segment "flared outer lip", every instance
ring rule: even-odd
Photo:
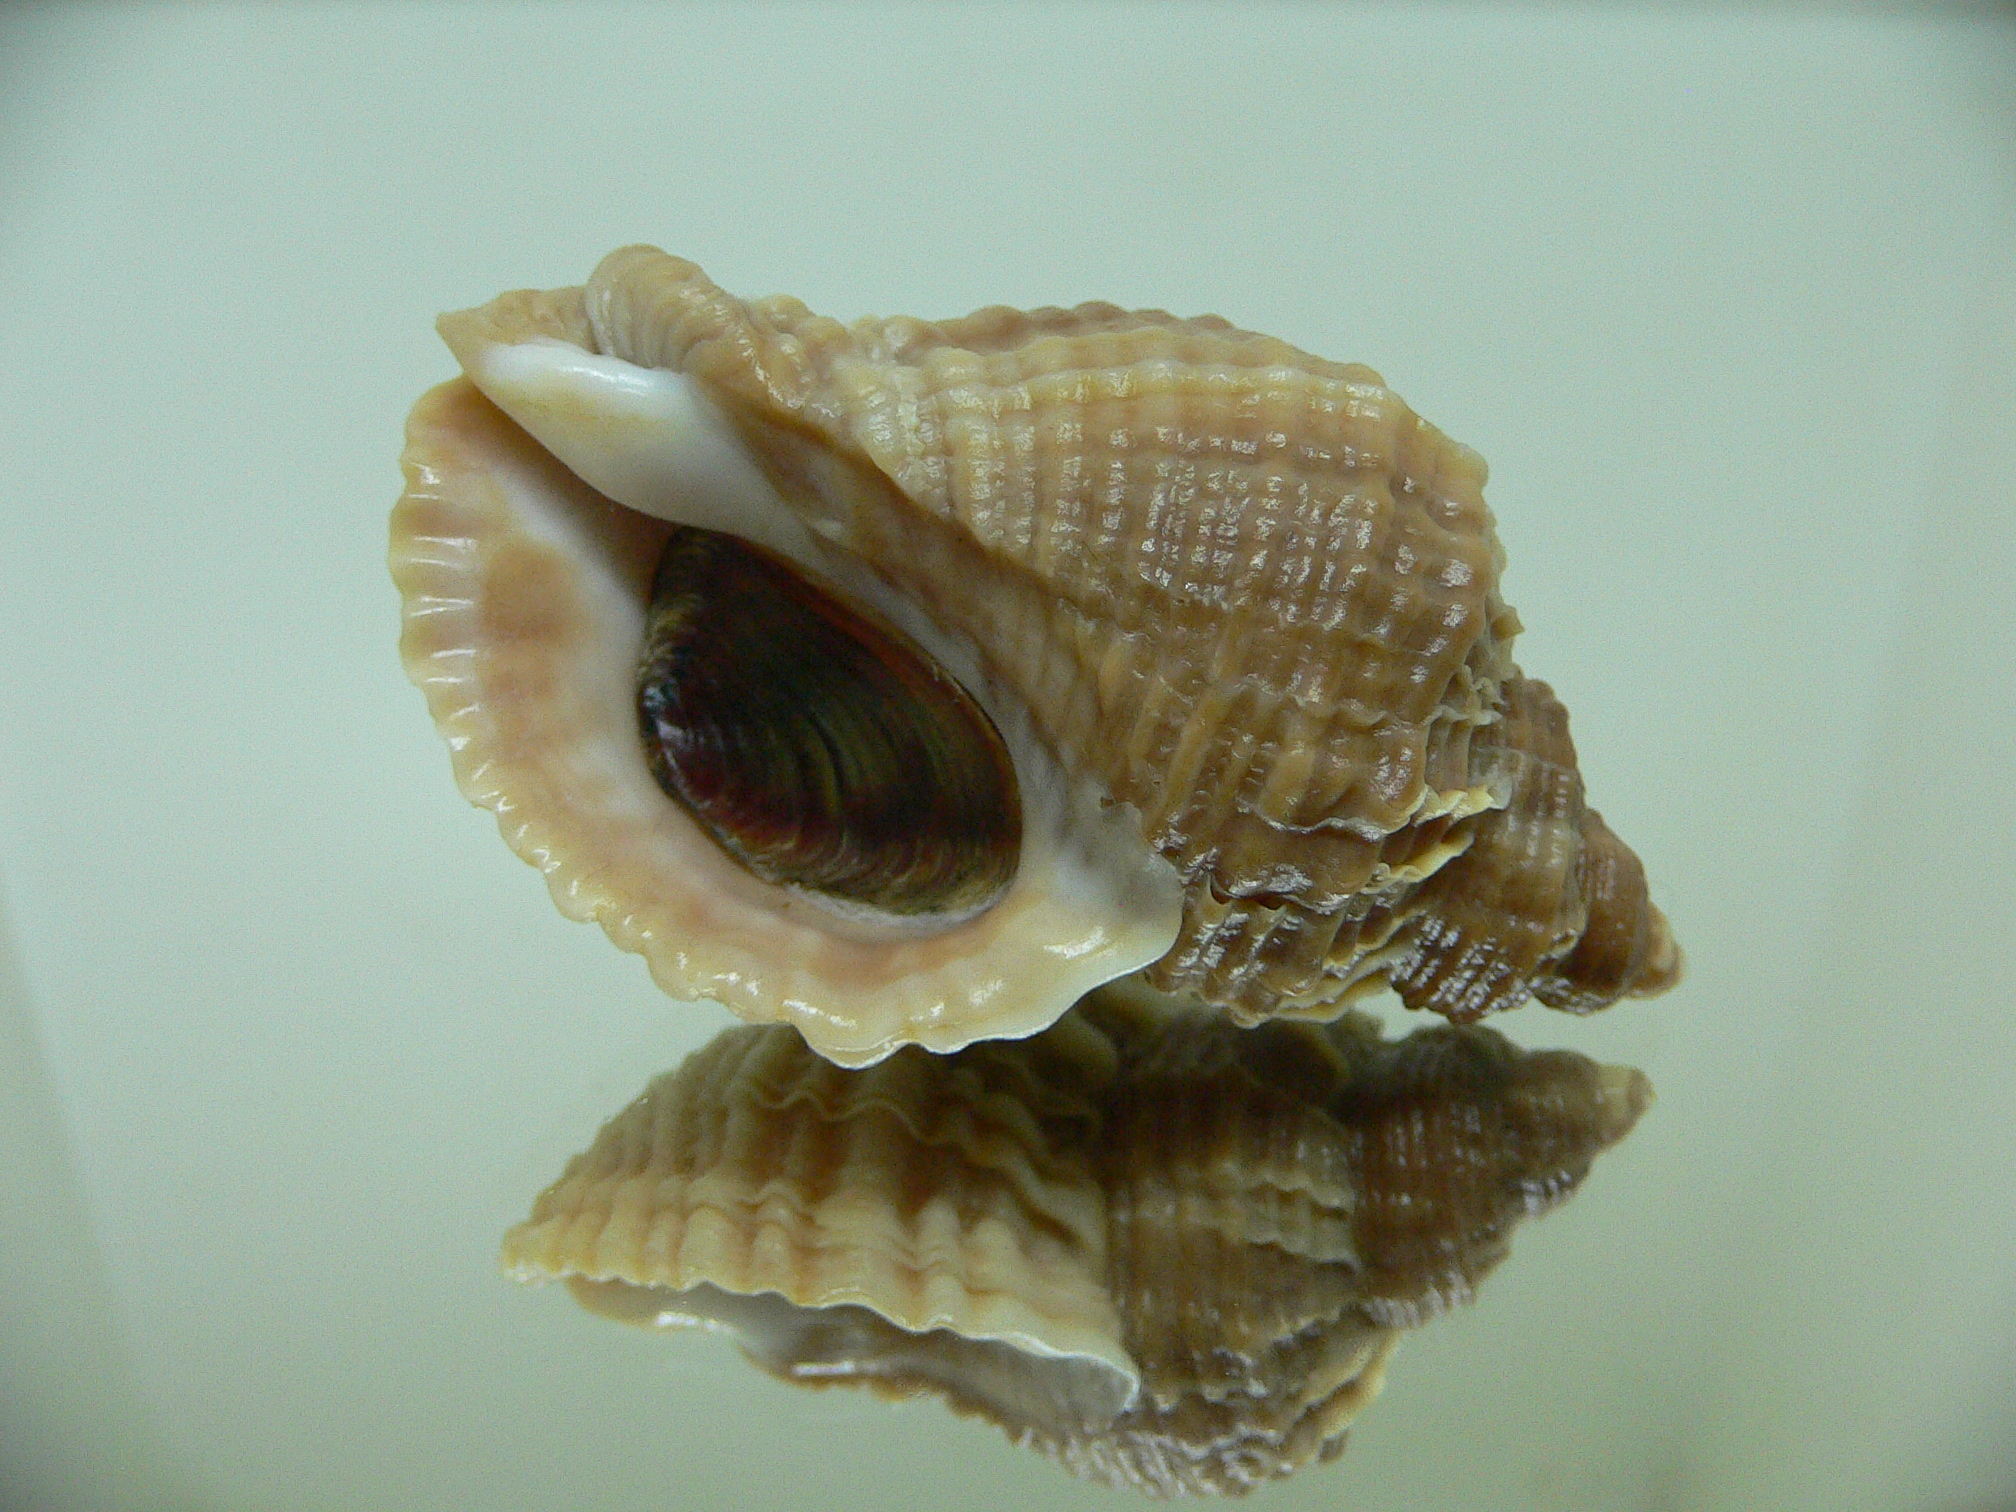
[[[457,782],[468,800],[493,811],[510,848],[541,872],[564,915],[600,924],[617,946],[644,956],[659,987],[679,1000],[715,999],[751,1022],[790,1021],[819,1053],[843,1065],[867,1065],[909,1042],[942,1052],[982,1038],[1026,1036],[1050,1024],[1091,987],[1155,961],[1173,941],[1181,914],[1181,885],[1144,843],[1137,874],[1108,879],[1116,896],[1086,899],[1058,886],[1057,855],[1071,840],[1029,824],[1015,883],[983,914],[931,933],[848,920],[804,895],[760,881],[729,859],[653,781],[635,733],[634,678],[651,573],[669,525],[606,500],[559,464],[464,378],[423,395],[408,422],[404,493],[393,514],[390,570],[405,599],[401,657],[449,744]]]

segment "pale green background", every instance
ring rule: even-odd
[[[1694,962],[1681,992],[1584,1022],[1529,1008],[1503,1028],[1647,1069],[1662,1101],[1566,1210],[1525,1231],[1480,1304],[1408,1341],[1344,1460],[1260,1495],[1260,1508],[1989,1512],[2016,1495],[2016,30],[2006,12],[1232,7],[689,9],[683,7],[0,10],[0,1505],[114,1510],[1125,1507],[944,1411],[778,1386],[713,1338],[632,1335],[496,1275],[496,1238],[600,1120],[727,1018],[667,1003],[597,932],[568,924],[451,784],[444,750],[398,668],[384,541],[404,409],[452,367],[430,317],[508,287],[576,282],[615,244],[657,241],[746,295],[785,291],[840,317],[1101,298],[1225,316],[1382,372],[1419,410],[1490,458],[1523,662],[1568,701],[1594,799],[1643,856]]]

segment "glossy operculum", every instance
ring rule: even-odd
[[[999,898],[1013,879],[1021,841],[1021,812],[1012,761],[996,727],[961,686],[905,636],[844,604],[771,553],[720,533],[681,526],[670,537],[657,567],[638,679],[638,712],[647,760],[660,787],[687,809],[723,849],[763,880],[900,915],[971,914]]]

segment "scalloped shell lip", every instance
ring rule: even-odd
[[[862,924],[740,870],[655,786],[634,731],[634,671],[651,571],[668,525],[604,499],[557,462],[463,378],[423,395],[409,419],[405,491],[393,514],[390,567],[406,603],[400,655],[449,744],[457,781],[469,801],[492,810],[510,848],[543,873],[557,905],[569,918],[598,922],[617,945],[644,956],[657,984],[675,999],[714,999],[752,1022],[792,1022],[821,1054],[843,1065],[868,1065],[906,1042],[943,1052],[981,1038],[1024,1036],[1050,1024],[1090,988],[1159,959],[1174,938],[1181,910],[1181,883],[1141,840],[1130,810],[1106,806],[1090,791],[1051,795],[1051,824],[1026,820],[1022,861],[1007,895],[981,916],[930,933]],[[1130,874],[1101,869],[1130,838],[1138,860]],[[1090,811],[1096,834],[1067,833]]]

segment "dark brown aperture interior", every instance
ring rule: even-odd
[[[668,541],[658,565],[638,679],[638,710],[645,753],[660,788],[685,807],[728,853],[762,879],[905,915],[970,912],[996,900],[1011,882],[1019,857],[1022,813],[1011,760],[996,726],[967,692],[908,637],[842,602],[782,559],[732,536],[680,526]]]

